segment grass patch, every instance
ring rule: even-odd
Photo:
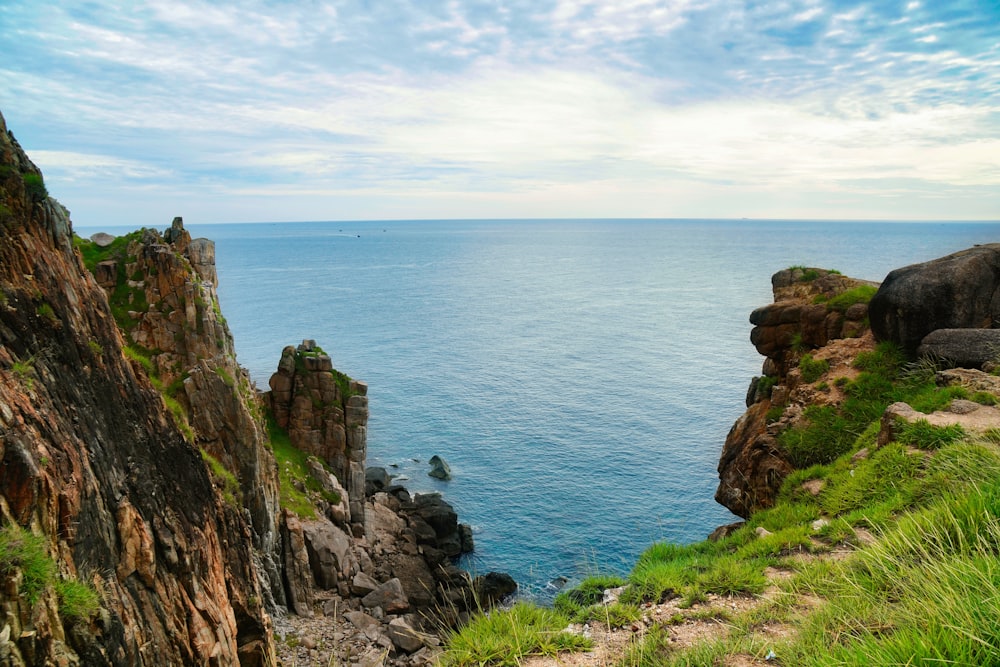
[[[965,430],[959,424],[952,424],[944,426],[932,426],[927,420],[921,419],[916,421],[903,423],[896,436],[896,440],[903,444],[927,450],[935,450],[962,440],[966,437]]]
[[[853,305],[860,303],[868,304],[877,291],[876,287],[868,285],[862,285],[847,290],[829,299],[826,304],[829,309],[844,312]]]
[[[801,358],[798,366],[803,380],[808,383],[812,383],[816,381],[829,370],[829,361],[825,360],[815,359],[810,354],[806,354]]]
[[[209,465],[212,475],[219,483],[224,498],[229,505],[240,506],[241,491],[239,482],[235,475],[224,466],[220,461],[205,450],[201,448],[201,454],[204,461]]]
[[[45,537],[28,532],[15,525],[8,525],[0,530],[0,570],[6,575],[18,570],[22,573],[21,591],[32,605],[36,603],[43,590],[54,582],[56,570],[55,563],[45,552]]]
[[[589,650],[593,643],[583,636],[564,632],[570,620],[564,615],[552,609],[545,609],[520,602],[508,610],[497,610],[476,616],[470,623],[449,637],[446,650],[437,663],[442,667],[452,667],[460,665],[478,665],[515,666],[528,656],[554,656],[561,652]]]
[[[568,616],[572,616],[582,610],[603,601],[604,591],[625,585],[625,580],[615,575],[595,575],[586,578],[577,585],[570,589],[559,593],[554,599],[553,605],[556,610]]]
[[[280,499],[281,507],[289,510],[302,518],[311,519],[316,517],[315,499],[322,498],[332,504],[338,504],[342,500],[338,494],[324,491],[321,485],[309,472],[308,463],[309,455],[292,444],[288,435],[276,422],[268,411],[265,417],[270,446],[274,454],[279,473]]]
[[[82,582],[72,579],[60,579],[55,582],[55,589],[58,597],[60,614],[64,617],[71,619],[88,619],[94,616],[100,609],[100,597],[95,589]]]

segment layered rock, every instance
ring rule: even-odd
[[[804,382],[798,366],[804,355],[809,354],[831,366],[830,376],[852,374],[848,361],[861,349],[873,346],[866,322],[868,309],[865,303],[841,304],[836,297],[856,288],[874,287],[873,283],[850,278],[835,272],[812,268],[793,268],[778,272],[772,278],[773,303],[751,312],[751,341],[764,357],[763,376],[752,379],[747,395],[747,410],[736,422],[727,436],[718,467],[720,482],[715,495],[715,500],[743,518],[757,510],[771,506],[785,478],[794,469],[778,440],[780,433],[800,421],[805,406],[825,402],[836,402],[843,397],[836,388],[819,393],[811,382]]]
[[[367,384],[348,378],[334,369],[330,357],[311,340],[306,340],[296,348],[289,346],[284,349],[277,370],[270,378],[269,404],[278,426],[286,430],[294,447],[319,458],[332,470],[348,493],[351,520],[358,526],[357,533],[363,532],[364,518],[365,466],[367,447],[367,425],[368,415]]]
[[[218,304],[214,243],[206,239],[192,239],[179,216],[162,235],[154,229],[143,229],[120,239],[120,247],[101,254],[109,258],[95,264],[95,274],[107,293],[137,372],[149,371],[169,401],[174,400],[184,409],[173,414],[189,430],[195,444],[205,455],[218,462],[235,477],[239,485],[238,502],[247,510],[252,529],[254,551],[263,585],[264,601],[272,610],[285,603],[281,575],[282,551],[278,517],[279,495],[277,473],[259,414],[255,391],[245,370],[238,365],[232,337]]]
[[[101,613],[84,618],[64,615],[51,585],[43,588],[35,599],[23,595],[21,566],[8,564],[0,575],[0,619],[4,664],[119,665],[274,665],[273,640],[250,540],[253,531],[241,509],[226,502],[213,485],[200,452],[183,434],[146,375],[125,358],[122,339],[104,292],[74,252],[68,212],[44,194],[39,173],[8,132],[0,116],[0,371],[0,519],[7,531],[15,525],[42,538],[45,552],[57,565],[57,577],[78,579],[100,591]],[[170,260],[153,248],[143,260],[160,267]],[[177,350],[178,360],[199,360]]]
[[[924,337],[937,329],[1000,328],[1000,243],[978,246],[927,262],[896,269],[888,274],[870,304],[871,327],[877,339],[898,342],[910,356],[915,355]]]

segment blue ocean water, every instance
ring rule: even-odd
[[[600,571],[626,573],[640,552],[653,541],[693,542],[734,517],[713,501],[718,457],[728,429],[743,411],[746,387],[763,362],[748,341],[750,310],[771,301],[770,275],[793,264],[834,268],[854,277],[881,280],[888,270],[1000,238],[1000,223],[859,223],[670,220],[541,220],[531,221],[349,222],[219,225],[187,224],[192,235],[215,239],[221,306],[235,337],[238,358],[263,389],[285,346],[312,337],[331,354],[337,368],[370,384],[369,465],[384,465],[414,492],[440,491],[474,529],[477,550],[465,565],[478,573],[497,569],[511,573],[527,593],[545,595],[546,583],[559,575],[572,578]],[[436,453],[449,461],[455,479],[442,483],[427,476],[427,460]]]

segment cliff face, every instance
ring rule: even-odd
[[[123,341],[104,292],[74,254],[67,211],[45,196],[39,172],[20,149],[0,117],[0,453],[0,517],[7,535],[17,535],[14,525],[43,538],[44,553],[57,564],[55,580],[78,580],[99,592],[101,611],[72,617],[51,584],[27,596],[26,562],[15,548],[0,565],[0,605],[7,627],[0,651],[5,664],[161,665],[166,664],[273,664],[273,641],[252,547],[255,530],[212,483],[202,455],[180,429],[157,390],[123,351]],[[245,445],[227,440],[218,428],[203,443],[221,455]],[[144,261],[170,261],[155,250]],[[217,373],[197,359],[202,375]],[[188,370],[194,392],[200,385]]]
[[[875,285],[821,269],[793,268],[776,273],[772,278],[773,303],[752,311],[750,321],[755,325],[749,338],[763,357],[763,376],[752,380],[747,397],[747,410],[736,422],[727,436],[718,467],[720,480],[714,499],[744,519],[758,509],[770,507],[784,479],[794,469],[777,436],[802,421],[805,406],[838,403],[845,397],[834,382],[834,376],[849,377],[852,373],[849,363],[859,351],[875,345],[867,324],[867,300],[875,291]],[[807,354],[812,363],[824,364],[828,369],[828,381],[821,390],[811,378],[806,378],[800,365]]]
[[[127,346],[126,353],[152,378],[173,410],[173,415],[203,455],[236,478],[239,489],[225,491],[247,511],[266,602],[284,605],[280,572],[281,548],[278,520],[279,491],[277,473],[262,424],[254,389],[246,372],[237,363],[232,336],[221,313],[217,297],[214,243],[206,239],[192,239],[178,217],[163,235],[149,228],[121,237],[103,249],[88,241],[80,244],[89,265],[110,298],[112,309]]]

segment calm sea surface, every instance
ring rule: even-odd
[[[601,571],[626,573],[638,554],[653,541],[693,542],[734,517],[713,501],[718,457],[728,429],[743,410],[746,387],[763,362],[749,343],[749,311],[771,301],[770,275],[793,264],[833,268],[853,277],[881,280],[889,270],[982,243],[1000,241],[1000,224],[864,223],[656,220],[357,222],[216,225],[188,223],[191,234],[216,240],[220,303],[235,338],[239,360],[263,389],[285,346],[311,337],[330,353],[337,368],[370,384],[369,465],[384,465],[414,492],[440,491],[474,529],[477,552],[464,565],[479,573],[497,569],[513,574],[526,593],[546,596],[546,583],[557,576],[575,577]],[[427,476],[427,460],[436,453],[449,461],[455,479],[442,483]]]

